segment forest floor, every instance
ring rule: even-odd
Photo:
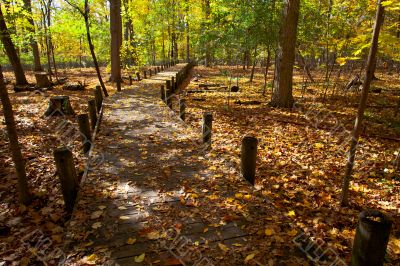
[[[248,80],[249,70],[224,67],[205,68],[196,66],[193,75],[198,77],[198,82],[192,81],[187,90],[196,89],[199,83],[217,83],[229,85],[230,81],[228,73],[239,77],[240,93],[217,92],[191,93],[187,95],[187,120],[189,125],[198,130],[203,111],[209,111],[214,114],[213,137],[213,149],[206,155],[217,186],[203,189],[212,191],[238,182],[238,168],[241,138],[246,135],[256,135],[259,139],[258,171],[255,191],[242,188],[231,195],[221,194],[211,198],[211,202],[233,211],[234,217],[225,217],[229,221],[238,216],[244,218],[250,212],[254,227],[247,228],[253,233],[255,245],[218,246],[221,255],[240,253],[237,257],[250,263],[267,257],[265,253],[277,257],[285,256],[283,252],[304,231],[315,241],[323,241],[322,249],[332,248],[339,257],[348,262],[359,212],[368,207],[382,210],[393,216],[394,222],[387,257],[389,264],[395,265],[400,261],[399,198],[400,182],[399,173],[393,163],[399,148],[400,128],[400,116],[395,117],[395,109],[400,93],[400,77],[380,73],[374,85],[385,89],[379,94],[371,94],[366,115],[366,125],[359,149],[359,154],[351,187],[351,205],[348,209],[339,207],[340,190],[349,138],[349,132],[352,128],[358,102],[359,92],[340,92],[332,98],[330,90],[324,104],[320,96],[323,92],[321,85],[309,85],[302,96],[300,72],[295,77],[295,95],[297,103],[295,110],[279,110],[268,107],[271,90],[267,88],[266,97],[261,96],[263,77],[258,69],[253,83]],[[89,88],[83,92],[62,91],[59,87],[44,93],[14,93],[9,90],[14,109],[24,155],[27,160],[27,171],[36,199],[32,206],[27,207],[18,205],[15,177],[12,170],[12,163],[8,149],[4,122],[0,126],[0,167],[2,182],[0,186],[0,225],[5,225],[12,231],[0,234],[0,258],[8,264],[40,264],[37,247],[31,240],[33,234],[42,234],[49,244],[46,250],[51,252],[63,246],[66,218],[52,154],[53,149],[63,143],[58,133],[48,126],[53,123],[41,117],[47,108],[49,95],[69,95],[76,113],[87,112],[87,100],[92,98],[94,86],[97,82],[94,71],[87,69],[73,69],[63,74],[76,81],[86,79]],[[262,203],[275,211],[271,214],[248,211]],[[84,159],[79,150],[74,150],[75,160],[82,175]],[[186,192],[192,195],[205,194],[200,191]],[[295,229],[288,230],[286,218]],[[313,257],[309,250],[303,254]],[[115,92],[108,83],[111,94]],[[9,72],[5,76],[12,79]],[[95,258],[88,255],[89,261]],[[71,122],[75,123],[74,118],[70,117]],[[78,139],[75,147],[79,147]]]

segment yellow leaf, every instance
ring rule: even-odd
[[[266,228],[268,229],[265,229],[265,234],[266,236],[270,236],[274,234],[274,230],[270,228]]]
[[[145,258],[145,253],[142,254],[138,256],[135,256],[134,261],[137,263],[143,262]]]
[[[222,250],[226,252],[229,251],[229,248],[223,244],[222,243],[218,243],[219,248]]]
[[[147,234],[147,238],[154,240],[160,238],[160,236],[159,232],[155,231],[153,231]]]
[[[297,234],[297,230],[295,229],[292,230],[287,232],[288,235],[292,237],[296,236]]]
[[[243,194],[239,193],[236,193],[235,196],[235,198],[240,199],[244,198],[243,197]]]
[[[134,238],[130,238],[127,240],[127,244],[131,245],[135,243],[136,241],[136,239]]]
[[[324,144],[320,143],[315,143],[314,147],[318,149],[320,149],[324,147]]]
[[[120,216],[119,219],[124,220],[129,220],[129,217],[127,216]]]
[[[292,211],[289,211],[287,215],[290,217],[295,217],[296,215],[295,216],[295,211],[291,210]]]
[[[86,261],[91,262],[95,262],[98,258],[99,257],[95,254],[93,254],[89,256],[86,258]]]
[[[251,260],[255,257],[256,253],[252,253],[248,255],[247,255],[244,261],[246,263]]]
[[[248,194],[244,196],[244,199],[248,200],[251,199],[251,195],[249,194]]]
[[[242,244],[236,243],[234,243],[233,246],[240,247],[242,246]]]

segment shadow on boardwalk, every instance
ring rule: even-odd
[[[104,155],[104,161],[91,171],[82,186],[78,203],[69,227],[66,264],[127,265],[243,265],[246,257],[255,252],[254,259],[249,262],[255,265],[267,265],[273,263],[288,265],[289,260],[292,264],[304,263],[304,254],[294,248],[293,243],[282,243],[279,234],[287,234],[277,230],[273,236],[266,236],[264,232],[266,228],[273,228],[279,222],[281,228],[290,228],[288,223],[273,214],[273,207],[261,197],[257,197],[252,188],[238,178],[236,183],[224,180],[224,175],[237,175],[235,168],[217,169],[212,164],[213,159],[202,147],[199,143],[200,132],[187,127],[178,117],[159,100],[159,85],[183,65],[178,66],[142,82],[136,87],[128,89],[109,98],[105,103],[104,119],[95,146],[94,155]],[[254,219],[253,214],[264,219]]]

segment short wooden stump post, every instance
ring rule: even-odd
[[[81,134],[82,141],[82,145],[83,153],[86,154],[90,151],[91,145],[91,133],[89,121],[89,116],[86,114],[80,114],[79,116],[78,114],[77,121],[79,126],[79,130]]]
[[[121,80],[117,80],[116,83],[118,93],[119,92],[121,91]]]
[[[145,71],[147,70],[143,71],[143,78],[146,79],[147,79],[147,71]]]
[[[165,104],[166,100],[165,102],[166,96],[164,85],[161,85],[160,92],[161,99]]]
[[[374,210],[367,210],[360,213],[359,218],[359,222],[357,228],[353,246],[351,261],[351,266],[360,266],[364,265],[375,266],[379,266],[383,265],[392,224],[392,219],[381,212]]]
[[[203,143],[207,145],[208,148],[211,147],[212,128],[213,115],[210,113],[207,112],[203,114],[202,135],[203,133]]]
[[[175,92],[175,78],[173,77],[171,77],[171,86],[172,92]]]
[[[149,69],[149,75],[151,78],[152,74],[152,69]]]
[[[139,72],[136,73],[137,81],[141,81],[141,77]]]
[[[91,125],[91,129],[94,130],[96,126],[97,122],[97,121],[96,103],[94,99],[88,101],[88,107],[90,119]]]
[[[166,83],[165,97],[165,101],[167,105],[171,110],[172,108],[172,92],[171,81],[169,80],[167,80]]]
[[[35,78],[37,83],[36,84],[36,88],[47,88],[53,86],[52,82],[50,82],[49,77],[48,79],[47,73],[43,72],[39,72],[35,73]]]
[[[49,101],[49,105],[44,115],[45,117],[52,116],[53,116],[74,115],[75,113],[71,105],[70,101],[69,96],[52,96]]]
[[[160,66],[157,66],[157,71],[158,73],[162,71],[160,71]]]
[[[254,186],[255,180],[256,167],[257,151],[258,139],[254,137],[250,136],[245,136],[242,141],[241,152],[241,172],[244,178]]]
[[[185,99],[179,99],[179,116],[181,120],[185,121],[186,113],[185,108],[186,110],[186,103]]]
[[[65,147],[54,149],[54,153],[53,151],[57,172],[61,184],[61,188],[65,204],[65,207],[68,213],[72,212],[78,191],[79,183],[74,164],[73,159],[72,153],[69,149]]]
[[[133,83],[132,77],[133,76],[129,75],[129,85],[132,85]]]
[[[103,101],[103,97],[101,89],[101,86],[96,86],[94,93],[96,105],[96,109],[99,114],[102,106]]]

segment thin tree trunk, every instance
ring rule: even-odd
[[[307,75],[310,81],[314,83],[315,82],[312,76],[310,71],[309,66],[306,62],[305,59],[301,53],[299,49],[298,52],[298,53],[303,70],[304,68],[305,70]]]
[[[253,82],[255,70],[256,63],[257,49],[257,45],[254,50],[254,56],[252,69],[250,78],[250,82]]]
[[[190,60],[190,37],[189,22],[186,22],[186,61],[189,62]]]
[[[264,83],[262,95],[265,96],[267,84],[267,79],[269,68],[271,56],[271,51],[269,47],[268,48],[267,53],[267,57],[265,69],[264,78]]]
[[[94,45],[92,43],[90,32],[89,17],[90,16],[86,13],[84,17],[86,29],[87,37],[90,50],[93,61],[98,78],[100,84],[102,88],[105,97],[107,97],[109,96],[106,88],[101,76],[101,74],[98,63],[95,53],[94,49]],[[87,0],[85,0],[85,10],[88,10],[88,5]]]
[[[205,47],[205,66],[208,67],[210,66],[211,60],[210,49],[210,45],[208,40],[206,40]],[[204,4],[205,18],[208,24],[208,21],[210,17],[211,11],[210,0],[204,0]]]
[[[21,62],[11,38],[10,34],[7,28],[2,11],[1,10],[1,4],[0,7],[0,34],[1,40],[6,51],[6,53],[9,59],[10,63],[13,67],[14,74],[16,79],[16,85],[24,85],[28,84],[25,75]]]
[[[28,18],[27,19],[30,25],[28,28],[28,30],[32,36],[30,36],[30,43],[32,50],[34,61],[34,71],[43,71],[40,60],[40,55],[37,41],[33,35],[35,34],[35,27],[34,22],[32,16],[32,9],[31,0],[23,0],[25,9],[28,14]]]
[[[29,190],[26,172],[25,167],[25,161],[22,155],[21,150],[19,143],[18,138],[12,107],[8,94],[7,89],[5,85],[1,66],[0,67],[0,98],[2,103],[5,120],[11,153],[12,153],[12,157],[15,167],[18,180],[19,199],[22,203],[26,205],[30,203],[32,198]]]
[[[376,58],[378,47],[378,42],[380,30],[384,19],[384,8],[382,5],[382,0],[379,0],[376,14],[376,18],[375,23],[371,45],[369,53],[367,65],[365,73],[365,80],[363,84],[362,93],[359,106],[355,124],[352,135],[351,143],[349,153],[348,162],[347,162],[345,175],[343,180],[343,184],[341,202],[342,206],[349,206],[349,187],[354,165],[356,151],[361,131],[364,114],[368,97],[368,94],[372,80],[376,65]]]

